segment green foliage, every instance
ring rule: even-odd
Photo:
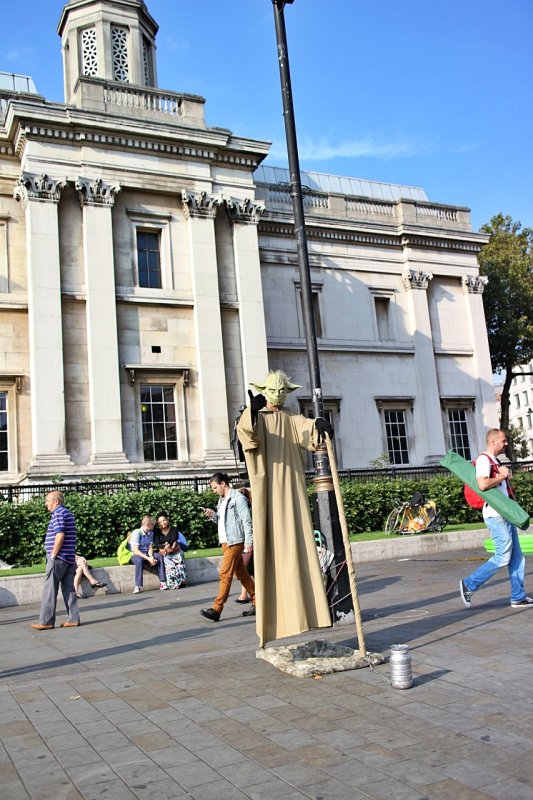
[[[512,455],[513,460],[520,459],[526,459],[530,458],[525,432],[523,429],[515,425],[508,424],[505,430],[506,430],[507,439],[509,444],[509,450]]]
[[[383,452],[380,456],[370,460],[368,466],[373,469],[383,469],[387,468],[391,466],[390,458],[387,452]]]
[[[199,506],[215,507],[217,498],[211,490],[200,495],[190,490],[179,488],[159,488],[138,492],[123,491],[109,495],[96,494],[99,488],[95,486],[95,494],[65,493],[65,504],[75,515],[78,534],[78,550],[88,558],[114,556],[119,543],[129,530],[139,527],[143,515],[167,511],[172,524],[177,525],[187,537],[193,550],[216,546],[218,542],[217,527],[206,518]],[[31,564],[42,561],[44,538],[48,524],[49,515],[44,505],[44,498],[36,498],[21,504],[0,503],[0,525],[2,532],[0,557],[9,562]]]
[[[490,239],[479,255],[480,273],[488,277],[488,282],[483,295],[483,299],[493,372],[506,373],[501,399],[501,427],[507,431],[509,418],[509,392],[515,366],[529,362],[533,357],[533,229],[521,227],[521,223],[513,221],[511,217],[498,214],[480,229],[490,235]]]
[[[68,493],[64,502],[75,514],[78,531],[78,550],[89,559],[114,557],[119,543],[129,530],[139,527],[143,515],[167,512],[172,524],[177,525],[188,538],[192,551],[216,547],[218,542],[217,527],[205,518],[200,506],[215,508],[217,497],[210,489],[201,495],[187,489],[163,487],[139,492],[122,491],[111,495]],[[482,513],[468,506],[463,495],[463,484],[453,476],[436,476],[425,480],[383,479],[367,483],[344,480],[341,484],[349,532],[355,534],[365,531],[383,530],[386,518],[394,506],[409,499],[416,490],[435,502],[450,524],[482,522]],[[35,564],[43,561],[43,544],[49,518],[43,498],[36,498],[21,504],[0,503],[0,525],[2,532],[0,557],[11,563]],[[517,472],[513,479],[519,503],[527,510],[533,509],[533,473]],[[312,487],[308,488],[312,503]]]

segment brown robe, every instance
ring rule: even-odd
[[[241,417],[237,430],[245,455],[251,486],[254,541],[254,571],[256,587],[256,629],[262,646],[269,641],[294,635],[315,628],[330,627],[331,620],[315,543],[306,487],[303,448],[314,452],[318,445],[318,434],[314,420],[282,410],[273,412],[263,409],[257,416],[256,424],[252,425],[251,408],[246,408]]]

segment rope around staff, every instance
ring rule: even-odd
[[[348,571],[349,581],[353,604],[359,650],[360,656],[366,656],[366,649],[356,579],[351,550],[343,500],[341,492],[335,455],[329,434],[326,432],[325,437],[335,493],[338,508],[343,540],[345,550],[346,564]]]

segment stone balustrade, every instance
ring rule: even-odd
[[[466,231],[471,230],[469,209],[438,204],[405,198],[390,201],[367,197],[346,196],[315,191],[304,187],[303,191],[304,207],[311,218],[315,215],[338,217],[354,220],[364,220],[396,225],[403,224]],[[274,185],[258,183],[257,197],[266,201],[267,210],[282,206],[284,213],[292,209],[292,199],[289,186],[285,184]]]
[[[198,96],[172,92],[150,87],[146,87],[115,81],[109,81],[91,77],[83,77],[78,79],[74,92],[74,102],[77,107],[140,118],[164,120],[170,124],[188,124],[205,127],[204,108],[205,99]]]

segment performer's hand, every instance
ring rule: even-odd
[[[262,394],[253,395],[252,391],[248,389],[248,393],[250,400],[250,406],[252,413],[256,414],[262,409],[266,406],[267,402],[266,397]]]
[[[334,431],[329,421],[321,417],[317,417],[315,421],[316,425],[319,435],[320,441],[323,441],[325,437],[326,432],[329,436],[331,440],[334,435]]]

